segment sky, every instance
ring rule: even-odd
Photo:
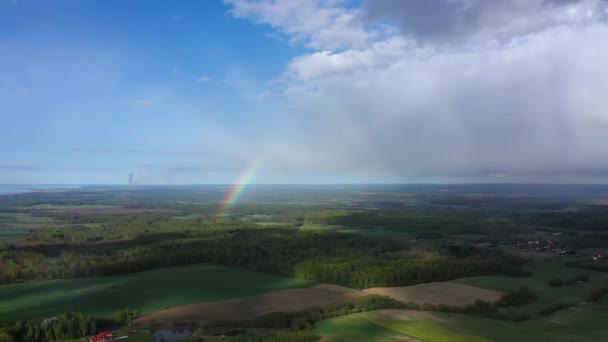
[[[247,175],[256,183],[608,183],[608,1],[602,0],[214,0],[203,1],[87,0],[0,0],[0,184],[229,184]]]

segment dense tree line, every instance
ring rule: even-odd
[[[596,302],[602,299],[603,296],[608,294],[608,287],[604,287],[600,288],[597,288],[587,295],[586,300],[590,302]]]
[[[49,246],[0,252],[0,281],[5,283],[58,278],[71,278],[122,274],[162,267],[208,262],[265,272],[303,278],[361,288],[373,286],[396,286],[485,274],[520,274],[519,265],[521,261],[495,251],[491,252],[481,249],[448,246],[444,247],[433,247],[437,255],[434,260],[425,260],[403,252],[412,251],[405,242],[382,239],[375,239],[330,232],[305,232],[288,228],[242,228],[238,224],[234,227],[207,227],[180,231],[140,235],[128,243],[75,246],[71,245]]]
[[[514,219],[519,223],[539,226],[545,226],[562,228],[567,229],[591,231],[608,231],[608,212],[601,206],[591,207],[576,211],[559,211],[532,213],[518,214],[513,215]]]
[[[555,287],[568,286],[574,285],[580,282],[585,282],[589,281],[589,276],[586,274],[580,274],[563,280],[560,278],[554,278],[547,281],[547,285],[551,287]]]
[[[486,259],[465,258],[461,259],[445,257],[430,261],[401,259],[397,260],[381,259],[359,255],[352,255],[343,257],[327,258],[317,258],[299,263],[295,268],[294,275],[299,278],[314,280],[342,285],[357,288],[402,286],[435,281],[444,281],[468,276],[492,274],[510,274],[519,275],[520,271],[516,266],[506,263],[504,259],[498,257]]]
[[[537,300],[536,294],[527,286],[524,286],[520,288],[509,292],[503,295],[501,299],[497,303],[497,305],[502,307],[513,306],[519,307]]]
[[[125,308],[125,309],[114,312],[112,316],[112,319],[116,322],[123,325],[127,325],[139,315],[139,312],[136,310],[130,310],[132,309]]]
[[[0,329],[0,341],[47,342],[77,338],[93,334],[97,332],[97,323],[90,315],[81,313],[63,313],[53,317],[40,320],[32,320],[24,322],[15,322]]]
[[[554,313],[561,310],[572,307],[574,305],[572,304],[566,303],[562,303],[560,302],[544,308],[539,311],[539,315],[542,316],[546,316]]]
[[[451,210],[442,210],[431,212],[376,211],[354,210],[322,210],[305,213],[304,220],[306,223],[353,226],[365,226],[369,227],[380,226],[386,227],[391,230],[401,231],[405,230],[410,231],[418,231],[422,233],[427,233],[433,230],[475,229],[481,225],[482,220],[481,215],[464,212],[459,212]]]

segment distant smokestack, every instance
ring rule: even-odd
[[[132,171],[131,173],[130,171],[128,179],[128,183],[129,185],[133,184],[133,180],[134,176]]]

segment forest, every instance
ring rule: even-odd
[[[8,250],[0,252],[0,279],[6,283],[51,279],[114,275],[141,271],[161,267],[207,262],[337,284],[357,288],[380,286],[401,286],[433,281],[442,281],[471,275],[494,274],[525,275],[518,267],[524,261],[500,252],[468,247],[436,246],[421,249],[413,248],[404,242],[362,237],[329,232],[303,232],[293,228],[274,228],[202,226],[198,229],[191,224],[188,229],[154,234],[143,234],[125,243],[94,245],[42,245],[30,248]],[[432,259],[424,258],[429,255],[433,255]]]

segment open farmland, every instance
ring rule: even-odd
[[[109,316],[112,312],[125,308],[130,308],[146,313],[175,306],[253,296],[272,291],[313,286],[313,282],[214,265],[201,264],[189,266],[160,269],[156,270],[108,277],[44,281],[32,283],[0,285],[0,320],[6,321],[11,320],[50,316],[60,312],[76,311],[96,314],[102,316]]]
[[[0,334],[6,330],[19,341],[42,341],[28,325],[40,327],[47,333],[69,337],[85,336],[103,329],[121,329],[127,327],[171,329],[196,326],[194,341],[230,334],[237,338],[275,336],[291,341],[314,341],[314,333],[330,341],[485,341],[536,340],[541,341],[576,336],[570,324],[588,327],[581,334],[586,342],[607,340],[596,318],[605,304],[579,305],[608,285],[608,273],[586,268],[583,263],[601,268],[608,260],[598,256],[608,252],[608,233],[604,232],[608,215],[597,206],[570,212],[570,200],[547,202],[527,196],[516,197],[502,196],[498,190],[483,196],[469,196],[464,189],[431,187],[421,192],[415,188],[381,187],[372,193],[355,191],[357,187],[338,189],[250,187],[240,202],[218,216],[225,187],[195,186],[186,188],[88,189],[57,194],[33,193],[0,197],[0,226],[5,237],[0,243],[0,294]],[[68,321],[76,317],[99,325],[86,333],[63,330]],[[531,300],[522,300],[520,289],[526,285],[533,294]],[[42,324],[53,316],[57,327]],[[418,307],[416,311],[394,309],[416,308],[416,304],[435,304]],[[556,248],[575,251],[560,255]],[[557,278],[564,283],[560,286],[550,285]],[[400,201],[404,197],[417,199],[406,203]],[[507,292],[512,301],[501,301]]]
[[[9,239],[13,239],[24,235],[27,233],[23,230],[10,228],[6,229],[0,229],[0,240]]]
[[[323,341],[334,342],[401,341],[458,342],[484,342],[489,340],[476,336],[460,333],[444,328],[442,324],[443,320],[429,313],[403,310],[382,310],[380,311],[356,314],[335,318],[321,322],[314,330],[316,334],[323,337]]]
[[[7,224],[47,224],[52,222],[53,220],[52,218],[44,216],[34,216],[28,213],[4,213],[0,212],[0,223]]]
[[[596,288],[608,286],[608,274],[602,272],[578,269],[565,266],[562,262],[557,261],[555,262],[536,262],[528,264],[526,268],[533,274],[527,277],[511,277],[498,275],[473,277],[460,279],[453,281],[457,283],[470,285],[486,289],[506,292],[515,290],[523,286],[527,286],[538,295],[538,300],[530,304],[517,308],[510,308],[509,311],[520,312],[525,312],[535,316],[541,310],[560,303],[569,304],[578,304],[586,301],[586,296]],[[558,278],[564,280],[578,276],[579,275],[587,275],[590,280],[583,282],[577,282],[573,284],[556,287],[549,286],[548,282],[552,279]]]
[[[342,302],[365,294],[360,291],[335,285],[321,284],[312,287],[269,292],[258,296],[214,302],[180,306],[155,312],[141,317],[134,322],[137,325],[146,326],[151,320],[162,326],[170,326],[176,322],[197,322],[201,323],[216,320],[251,320],[273,312],[289,312],[298,311],[310,307],[317,307]]]
[[[323,337],[323,341],[332,342],[361,341],[426,341],[431,342],[486,341],[507,342],[511,341],[530,342],[546,341],[559,342],[572,342],[605,341],[608,337],[608,328],[605,324],[608,319],[608,299],[597,303],[589,304],[562,311],[550,316],[517,323],[493,320],[461,314],[433,313],[402,310],[384,310],[345,316],[323,321],[313,330],[316,334]]]
[[[271,292],[254,297],[181,306],[155,312],[140,318],[137,322],[144,323],[151,320],[170,323],[176,320],[182,321],[201,320],[206,321],[215,319],[222,320],[247,320],[259,317],[269,313],[278,311],[283,312],[296,311],[309,307],[317,307],[345,301],[351,298],[372,294],[390,297],[402,302],[414,302],[420,304],[428,303],[438,305],[462,306],[473,303],[476,299],[492,302],[499,300],[504,293],[454,282],[438,282],[402,287],[393,287],[371,288],[360,291],[336,285],[323,284],[303,289],[294,289]]]
[[[391,297],[402,302],[414,302],[420,304],[428,303],[437,305],[442,304],[454,306],[462,306],[471,304],[476,300],[482,300],[492,302],[499,300],[503,294],[501,292],[468,285],[450,282],[441,282],[437,283],[430,283],[404,287],[386,288],[372,288],[364,290],[365,293],[387,296]]]
[[[129,208],[113,205],[62,205],[45,204],[41,205],[37,205],[32,207],[35,211],[47,212],[53,215],[63,215],[67,214],[88,216],[101,215],[126,215],[133,214],[156,213],[173,213],[177,212],[176,210],[159,208]]]

